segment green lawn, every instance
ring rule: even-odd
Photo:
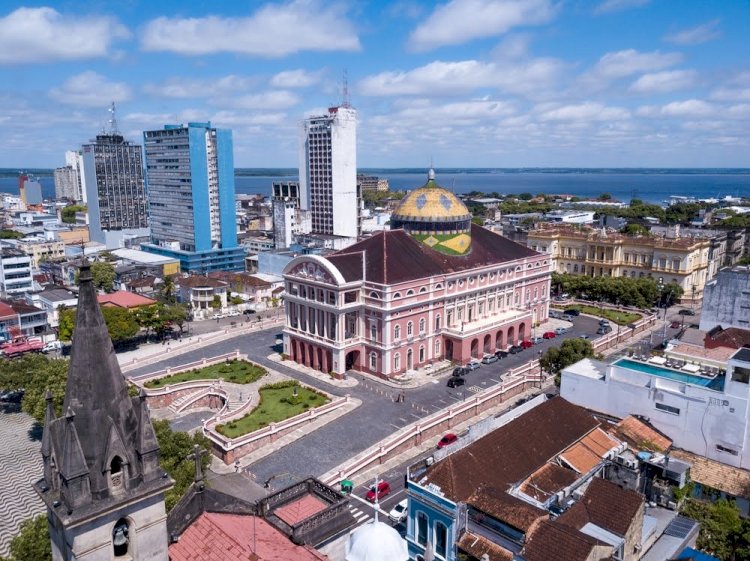
[[[582,313],[604,318],[620,325],[627,325],[641,319],[641,315],[636,313],[619,311],[587,305],[572,305],[565,308],[567,310],[574,309],[579,311]]]
[[[224,381],[241,384],[247,384],[252,383],[258,380],[267,373],[266,369],[259,366],[243,360],[232,360],[226,362],[178,373],[147,382],[145,386],[149,388],[158,388],[182,382],[200,380],[208,380],[222,378]]]
[[[326,403],[330,400],[322,394],[302,386],[296,381],[288,381],[264,386],[260,388],[260,404],[244,417],[216,427],[217,432],[229,438],[235,438],[262,428],[271,423],[279,422]],[[293,397],[296,388],[297,397]]]

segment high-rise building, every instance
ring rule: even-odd
[[[145,153],[152,243],[142,245],[147,251],[180,259],[182,270],[201,273],[219,270],[242,270],[244,266],[244,251],[237,242],[232,130],[212,128],[210,122],[181,125],[166,125],[163,129],[144,132]]]
[[[43,201],[41,186],[40,182],[32,176],[24,174],[19,176],[19,194],[22,204],[27,208],[30,206],[40,205]]]
[[[54,172],[55,194],[56,199],[60,200],[65,199],[80,202],[85,201],[85,196],[83,170],[83,160],[82,153],[78,151],[66,151],[65,156],[66,165],[62,167],[56,168]]]
[[[143,175],[142,152],[141,146],[125,140],[120,133],[113,131],[96,135],[96,139],[82,146],[86,194],[89,215],[91,239],[104,244],[109,248],[123,247],[129,239],[148,236],[148,215],[147,200]]]
[[[347,102],[340,106],[329,108],[328,114],[309,118],[302,123],[299,150],[300,196],[300,207],[311,212],[312,233],[356,238],[360,233],[360,198],[357,191],[356,154],[356,111]]]

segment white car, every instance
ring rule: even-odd
[[[58,351],[62,349],[62,343],[58,340],[52,341],[46,343],[42,349],[42,353],[47,353],[55,351]]]
[[[402,522],[406,520],[407,514],[407,509],[408,499],[403,499],[389,512],[389,516],[390,520],[397,524]]]
[[[232,310],[228,312],[228,316],[231,317],[236,317],[241,315],[241,313],[237,310]]]

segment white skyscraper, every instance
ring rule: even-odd
[[[300,184],[300,209],[310,210],[312,233],[317,234],[332,235],[356,238],[360,233],[360,222],[359,199],[357,191],[356,140],[356,111],[345,102],[341,106],[329,108],[327,115],[312,117],[302,122],[299,152]]]
[[[65,166],[55,169],[54,173],[55,191],[55,195],[57,199],[66,199],[78,202],[86,202],[85,187],[85,180],[83,176],[83,161],[82,154],[78,151],[66,151],[65,156]]]

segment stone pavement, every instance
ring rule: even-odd
[[[19,411],[13,404],[0,404],[0,443],[0,464],[2,471],[0,478],[0,540],[0,556],[8,555],[11,539],[17,534],[22,522],[37,515],[45,512],[44,505],[32,488],[32,483],[42,478],[42,457],[40,451],[40,441],[31,437],[30,432],[34,425],[33,419],[28,415]]]

